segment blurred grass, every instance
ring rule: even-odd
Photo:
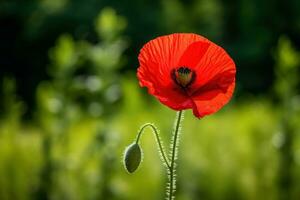
[[[144,160],[140,169],[133,175],[127,174],[123,168],[121,161],[122,154],[125,147],[134,140],[138,127],[146,121],[155,123],[160,129],[162,137],[166,143],[169,138],[175,112],[161,105],[152,99],[146,102],[134,76],[123,76],[121,84],[124,95],[123,100],[117,115],[111,120],[103,124],[102,120],[83,116],[65,126],[62,133],[52,138],[51,157],[53,164],[51,179],[51,199],[162,199],[165,185],[165,172],[156,150],[154,139],[151,132],[147,131],[144,135],[141,142],[144,152]],[[196,119],[190,111],[186,110],[180,149],[178,175],[178,199],[232,199],[233,195],[237,199],[276,199],[277,193],[278,148],[281,142],[278,134],[280,111],[275,109],[267,100],[253,98],[243,103],[232,103],[216,114],[200,120]],[[42,139],[46,134],[43,129],[22,127],[21,122],[17,120],[7,121],[1,121],[0,171],[1,199],[31,199],[38,185],[43,181],[39,175],[44,165]],[[98,135],[99,131],[107,130],[104,136]],[[299,137],[295,141],[295,145],[299,147]],[[299,184],[299,179],[295,179],[295,187]],[[295,188],[295,198],[300,192]],[[295,176],[300,173],[296,170]]]
[[[155,147],[154,139],[151,132],[147,131],[144,135],[141,142],[144,152],[144,160],[140,169],[133,175],[128,175],[123,168],[121,161],[123,149],[134,139],[138,127],[146,121],[155,123],[160,129],[162,137],[166,143],[169,138],[175,112],[163,106],[156,101],[145,101],[136,80],[131,76],[122,78],[122,89],[124,93],[122,105],[117,115],[109,122],[105,124],[99,119],[84,117],[74,121],[64,128],[61,136],[57,135],[53,139],[51,158],[54,166],[51,177],[52,185],[49,189],[53,199],[162,199],[165,185],[165,172]],[[180,149],[178,175],[178,199],[233,199],[276,199],[277,193],[278,148],[281,142],[278,130],[280,111],[275,109],[267,100],[254,98],[246,102],[238,104],[231,104],[218,113],[200,120],[196,119],[190,111],[186,110]],[[2,164],[0,168],[1,199],[31,199],[37,187],[42,181],[39,176],[44,163],[42,144],[43,130],[36,128],[24,128],[17,120],[1,122],[1,135],[0,158]],[[97,136],[97,132],[106,130],[103,136]],[[294,189],[295,197],[300,193],[296,186]],[[299,179],[295,179],[295,184],[299,185]],[[300,173],[295,170],[295,177]],[[99,137],[104,137],[99,141]]]

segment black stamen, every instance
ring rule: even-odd
[[[171,77],[175,83],[181,87],[181,88],[185,89],[192,84],[195,79],[195,74],[192,70],[187,67],[186,67],[182,66],[184,67],[180,67],[177,69],[173,69],[171,72]]]

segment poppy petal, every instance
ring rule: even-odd
[[[234,62],[226,52],[222,48],[200,35],[184,33],[178,33],[159,37],[145,44],[141,50],[138,58],[140,65],[137,71],[137,75],[139,80],[139,84],[143,87],[147,87],[149,93],[157,98],[162,103],[175,110],[192,109],[194,113],[198,118],[215,112],[228,102],[232,95],[235,84],[235,75],[236,71]],[[183,84],[177,82],[183,77],[174,77],[174,70],[179,70],[179,67],[185,67],[193,72],[193,78],[189,84]]]
[[[208,40],[196,34],[177,33],[179,34],[173,34],[165,36],[162,36],[150,41],[144,45],[140,52],[139,57],[139,61],[144,61],[144,63],[150,62],[157,63],[156,68],[165,75],[169,75],[171,69],[178,66],[179,61],[182,56],[186,51],[190,45],[196,42],[202,41],[203,42]],[[184,56],[185,59],[188,55]]]
[[[169,85],[163,84],[161,80],[160,82],[151,71],[147,70],[149,68],[141,67],[138,70],[137,75],[139,80],[140,86],[149,88],[148,89],[148,93],[155,96],[162,103],[175,110],[179,110],[192,108],[193,104],[190,98],[187,98],[186,94],[182,92],[179,88],[174,87],[173,83],[169,83]]]
[[[220,88],[216,88],[208,90],[192,97],[193,101],[193,112],[196,117],[201,118],[205,116],[216,112],[222,108],[225,104],[227,104],[232,96],[235,86],[235,79],[233,79],[231,84],[230,84],[225,92]]]
[[[220,47],[213,43],[211,43],[204,56],[203,56],[196,69],[197,76],[192,88],[191,87],[190,93],[192,93],[204,86],[214,80],[219,80],[215,77],[217,76],[222,76],[226,74],[231,77],[235,77],[236,70],[235,65],[233,61],[223,48]]]
[[[181,57],[177,66],[185,66],[190,68],[193,69],[197,66],[208,49],[208,48],[210,45],[211,44],[205,41],[197,41],[199,42],[195,42],[188,46],[188,47],[185,51]]]
[[[204,40],[206,39],[195,34],[185,34],[174,34],[166,36],[162,36],[148,42],[141,50],[138,58],[140,65],[138,69],[137,75],[141,86],[148,88],[148,92],[153,95],[157,97],[162,103],[168,106],[173,109],[178,110],[183,109],[192,108],[192,101],[176,86],[171,78],[171,71],[177,64],[182,55],[190,45],[200,40]]]

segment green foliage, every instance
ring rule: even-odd
[[[300,53],[296,51],[292,45],[290,40],[289,39],[285,37],[281,37],[279,40],[276,54],[274,55],[276,62],[277,60],[276,73],[276,77],[277,79],[275,83],[275,89],[279,98],[290,98],[297,93],[297,88],[300,84],[300,80],[298,75],[300,71],[299,69],[300,63]]]
[[[21,116],[23,112],[23,103],[16,98],[15,91],[15,82],[11,79],[3,79],[4,102],[4,112],[0,119],[0,194],[0,200],[22,199],[27,200],[31,199],[34,190],[40,183],[39,173],[41,169],[42,161],[43,157],[40,151],[41,147],[41,133],[37,128],[31,127],[21,123]]]
[[[42,181],[39,171],[46,164],[41,140],[45,133],[53,130],[51,153],[52,170],[51,177],[52,185],[47,187],[50,196],[54,199],[148,199],[162,199],[164,191],[164,170],[159,163],[159,156],[153,153],[154,140],[152,134],[145,134],[142,143],[146,155],[144,165],[134,176],[129,176],[125,173],[120,160],[124,146],[133,139],[137,127],[147,119],[161,127],[162,136],[164,140],[172,135],[168,130],[172,124],[173,112],[157,103],[149,105],[140,95],[138,86],[132,78],[122,80],[124,92],[124,101],[116,117],[108,124],[104,124],[95,119],[88,117],[83,117],[70,123],[55,121],[38,131],[30,130],[26,133],[15,134],[19,131],[24,132],[23,128],[4,122],[1,123],[1,141],[10,145],[1,145],[1,158],[7,157],[11,159],[11,163],[5,160],[5,165],[19,167],[10,169],[17,178],[18,171],[25,172],[30,169],[32,179],[28,179],[24,182],[20,179],[15,180],[22,186],[19,192],[17,183],[5,184],[1,188],[1,200],[12,191],[18,191],[22,198],[10,196],[6,199],[30,199],[37,185]],[[178,195],[179,199],[231,199],[232,195],[237,199],[276,199],[277,193],[276,183],[278,164],[277,145],[279,139],[277,133],[278,112],[266,100],[253,99],[240,105],[232,105],[215,115],[199,120],[194,117],[191,112],[187,112],[183,125],[184,131],[181,143],[181,154],[179,154]],[[3,136],[3,125],[10,127],[7,136],[14,135],[13,146],[9,139]],[[15,152],[17,148],[24,153],[6,154],[5,146]],[[7,172],[2,165],[0,173],[4,175],[1,180],[13,180],[6,178]],[[60,122],[64,128],[60,131],[55,131]],[[101,131],[108,129],[113,130],[106,134]],[[20,145],[21,141],[25,143],[24,151]],[[131,106],[140,105],[131,110]],[[299,178],[294,184],[299,185]],[[294,189],[295,195],[300,194]],[[45,117],[51,119],[51,114]],[[28,161],[22,163],[19,159]],[[62,121],[65,116],[58,118]],[[131,103],[129,99],[135,99]],[[296,146],[300,147],[298,141]]]
[[[121,16],[117,16],[115,10],[111,8],[104,8],[97,18],[95,22],[96,30],[99,36],[104,39],[109,41],[115,39],[120,36],[126,27],[127,26],[127,22],[125,18]]]
[[[58,38],[55,46],[50,50],[49,55],[52,62],[48,69],[54,78],[50,86],[58,93],[56,98],[65,109],[68,106],[74,106],[82,108],[86,108],[90,115],[98,117],[104,114],[107,115],[110,113],[111,105],[115,105],[121,96],[118,76],[115,72],[123,63],[124,58],[122,54],[126,47],[126,42],[120,34],[126,26],[126,22],[124,18],[117,15],[113,9],[109,8],[105,8],[99,14],[95,24],[95,28],[99,34],[98,43],[94,44],[84,40],[76,41],[68,34],[64,34]],[[44,87],[40,92],[46,92]]]
[[[276,58],[277,63],[276,70],[276,75],[275,90],[279,99],[281,104],[280,106],[281,116],[279,126],[279,133],[281,140],[278,146],[280,163],[279,164],[278,179],[279,199],[292,199],[297,198],[299,189],[296,184],[297,171],[294,169],[297,164],[296,157],[297,148],[299,141],[299,121],[299,110],[300,100],[298,96],[299,92],[298,88],[300,84],[300,80],[298,75],[300,71],[300,61],[299,57],[300,53],[295,50],[289,39],[285,37],[280,37],[278,44]]]
[[[111,132],[108,127],[108,122],[113,112],[118,106],[118,102],[121,96],[119,77],[115,71],[122,63],[125,41],[120,34],[121,29],[114,28],[119,25],[113,21],[107,28],[107,23],[95,23],[95,29],[111,31],[112,38],[105,35],[99,34],[99,41],[95,44],[83,40],[77,41],[69,34],[65,34],[59,37],[55,46],[49,52],[51,63],[48,70],[53,77],[51,81],[46,81],[39,85],[37,93],[38,109],[36,115],[43,131],[43,145],[42,149],[45,165],[41,174],[42,183],[36,192],[39,198],[68,199],[88,199],[103,198],[111,193],[108,184],[112,164],[114,159],[114,149],[109,150],[110,146],[109,141]],[[109,20],[125,20],[120,17],[109,7],[99,13],[98,21]]]

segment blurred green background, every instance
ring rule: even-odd
[[[162,105],[139,86],[135,75],[138,65],[137,56],[143,44],[157,36],[177,32],[194,32],[205,36],[224,47],[237,63],[237,86],[233,100],[219,112],[200,120],[196,119],[189,110],[185,113],[179,158],[177,200],[184,200],[278,200],[300,200],[300,11],[300,0],[294,0],[140,0],[1,0],[0,6],[0,200],[144,200],[163,199],[166,180],[166,175],[158,154],[153,136],[149,130],[141,139],[145,157],[141,167],[134,175],[128,175],[123,168],[121,160],[124,148],[134,140],[138,129],[144,122],[153,122],[159,127],[164,143],[168,145],[175,112]]]

